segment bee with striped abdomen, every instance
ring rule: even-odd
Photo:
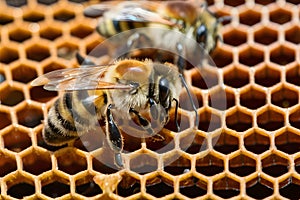
[[[60,146],[78,138],[88,131],[94,129],[100,119],[105,121],[105,129],[107,141],[110,147],[115,153],[115,163],[119,166],[123,165],[121,154],[123,147],[123,138],[117,123],[116,124],[115,117],[121,118],[124,120],[133,120],[136,124],[144,129],[145,133],[152,137],[157,133],[156,127],[162,127],[168,122],[170,109],[175,108],[175,122],[176,122],[179,94],[181,90],[183,79],[176,66],[167,63],[163,64],[148,60],[142,61],[131,59],[118,61],[112,65],[100,66],[92,66],[68,69],[63,69],[50,72],[39,77],[32,82],[33,86],[45,85],[44,89],[57,91],[62,90],[66,92],[58,99],[50,109],[43,131],[43,137],[46,142],[51,145]]]

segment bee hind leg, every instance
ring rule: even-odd
[[[107,122],[106,126],[107,134],[107,140],[110,147],[115,153],[115,156],[114,161],[117,166],[122,167],[123,167],[123,163],[121,153],[123,149],[123,139],[121,134],[117,126],[114,121],[113,116],[111,112],[111,110],[113,107],[112,103],[111,105],[110,103],[107,108]]]

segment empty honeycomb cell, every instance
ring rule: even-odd
[[[38,44],[34,44],[26,48],[26,55],[28,59],[40,62],[41,61],[49,57],[50,57],[50,52],[47,46],[42,45]]]
[[[48,64],[44,65],[43,69],[43,73],[45,74],[52,71],[66,68],[66,65],[62,64],[64,63],[55,62],[57,61],[52,61]]]
[[[290,42],[295,44],[299,44],[300,42],[300,28],[299,26],[296,26],[292,27],[290,29],[286,30],[285,35],[285,39]]]
[[[43,114],[42,109],[33,105],[24,104],[18,111],[17,114],[18,122],[19,124],[27,127],[32,128],[42,123],[43,118]]]
[[[27,196],[33,195],[35,192],[35,188],[34,181],[24,177],[17,176],[15,177],[10,177],[12,178],[8,181],[6,183],[8,187],[7,194],[12,197],[20,199],[22,199]]]
[[[75,149],[71,148],[64,148],[66,149],[62,149],[56,152],[55,151],[58,164],[58,169],[67,173],[73,175],[81,171],[83,171],[87,169],[87,162],[85,156]]]
[[[212,176],[220,173],[224,171],[224,161],[218,157],[210,153],[210,154],[196,160],[196,171],[204,175],[208,176]]]
[[[37,175],[41,174],[44,172],[51,170],[52,166],[50,154],[51,153],[35,149],[32,149],[32,150],[25,152],[27,153],[22,155],[23,170],[24,170],[32,174]]]
[[[234,136],[227,132],[222,132],[222,133],[215,136],[212,139],[213,148],[217,151],[224,154],[229,154],[239,149],[239,143],[238,138]]]
[[[2,88],[1,89],[0,101],[2,105],[10,106],[14,106],[23,101],[24,99],[24,95],[22,90],[17,87],[9,86],[7,85]]]
[[[274,153],[270,155],[261,160],[262,166],[262,171],[269,175],[274,177],[278,177],[288,172],[289,168],[290,168],[290,164],[288,160],[280,155]]]
[[[44,28],[41,28],[40,33],[40,37],[43,38],[47,39],[51,41],[53,41],[57,38],[61,37],[62,35],[62,30],[57,27],[48,26]]]
[[[255,83],[256,83],[262,86],[266,87],[270,87],[280,82],[280,71],[266,65],[261,68],[257,69],[255,72]]]
[[[291,125],[292,126],[298,129],[300,129],[300,111],[298,106],[296,109],[291,110],[289,117],[289,122]]]
[[[256,161],[252,158],[242,153],[234,157],[229,160],[229,170],[233,173],[237,175],[242,177],[247,176],[255,172],[256,170]]]
[[[186,90],[182,91],[179,98],[179,107],[184,110],[193,111],[193,107],[188,94]],[[196,108],[201,108],[203,105],[203,98],[200,92],[196,90],[193,88],[189,88],[189,92],[190,92],[192,96],[193,102]]]
[[[185,173],[185,172],[190,170],[191,164],[190,160],[187,158],[177,153],[164,159],[164,164],[163,162],[164,170],[164,171],[174,176],[180,175]]]
[[[78,25],[72,29],[71,30],[71,35],[79,38],[82,39],[93,33],[94,29],[90,27],[85,25],[80,24]]]
[[[36,1],[40,4],[49,5],[54,4],[59,1],[57,0],[38,0]]]
[[[30,11],[30,12],[23,15],[23,19],[24,21],[33,22],[39,22],[43,20],[44,20],[45,17],[44,16],[42,13],[35,11]]]
[[[270,57],[270,61],[277,64],[282,65],[286,65],[290,63],[295,61],[295,50],[285,45],[281,45],[271,50]]]
[[[15,29],[10,32],[9,33],[9,39],[13,41],[15,41],[21,43],[31,38],[31,34],[30,31],[26,30],[27,29],[18,28],[16,29]]]
[[[243,44],[247,42],[247,33],[238,29],[233,29],[229,32],[227,32],[223,34],[223,42],[232,46],[238,46]]]
[[[69,2],[80,3],[88,2],[90,0],[68,0]]]
[[[135,178],[130,175],[125,173],[125,174],[122,175],[122,179],[118,185],[117,190],[118,195],[124,197],[128,197],[132,195],[140,192],[141,184],[139,180]]]
[[[246,194],[251,197],[257,199],[262,199],[271,196],[273,193],[273,184],[264,178],[258,177],[251,180],[246,183]]]
[[[0,125],[0,129],[3,129],[11,124],[11,118],[10,114],[5,111],[1,111],[0,109],[0,120],[1,118]]]
[[[272,3],[276,1],[277,0],[255,0],[255,3],[263,5],[267,5]]]
[[[0,13],[0,25],[5,25],[13,22],[14,20],[15,19],[11,16],[3,13]]]
[[[94,170],[101,173],[106,174],[112,174],[117,172],[118,171],[116,165],[114,164],[113,157],[114,155],[110,152],[105,151],[93,156],[92,163],[93,170]]]
[[[30,89],[30,96],[32,100],[37,101],[43,103],[45,103],[49,101],[55,97],[56,97],[58,93],[55,91],[49,91],[44,89],[43,86],[37,86],[39,87],[34,87]]]
[[[157,198],[163,197],[173,193],[174,191],[173,181],[166,178],[160,176],[156,176],[156,177],[147,180],[146,185],[146,189],[147,193]]]
[[[292,67],[288,69],[287,68],[286,74],[286,78],[287,82],[288,82],[297,86],[300,86],[300,65],[297,65]]]
[[[264,52],[256,47],[246,47],[246,48],[239,52],[239,61],[240,63],[250,67],[252,67],[259,64],[260,63],[264,61]]]
[[[34,67],[29,66],[29,65],[22,64],[18,66],[17,66],[12,69],[12,76],[13,80],[24,83],[27,83],[32,80],[36,78],[37,77],[37,73]]]
[[[200,197],[206,194],[207,194],[207,183],[202,180],[192,176],[184,179],[180,181],[179,185],[180,187],[180,193],[185,196],[189,198],[193,198]]]
[[[75,13],[73,11],[66,9],[62,9],[57,11],[54,13],[54,19],[60,21],[66,22],[74,18],[75,18]]]
[[[93,180],[93,176],[92,175],[88,175],[81,179],[75,181],[76,188],[76,193],[81,195],[85,197],[92,197],[103,193],[101,189]]]
[[[222,89],[224,88],[219,88],[215,90],[211,92],[210,92],[208,100],[210,102],[208,102],[210,107],[220,110],[226,110],[234,106],[235,106],[235,96],[232,90],[228,88]]]
[[[300,183],[299,179],[298,179],[294,177],[290,177],[286,179],[279,183],[279,191],[280,195],[288,199],[300,199],[300,192],[299,194],[300,187]]]
[[[47,178],[42,180],[41,182],[42,186],[41,190],[43,194],[49,197],[54,198],[60,197],[66,194],[68,194],[70,193],[70,189],[69,180],[66,180],[55,175],[52,176],[54,177],[47,177]]]
[[[212,88],[212,87],[217,85],[218,83],[218,78],[217,74],[211,71],[209,71],[205,69],[204,69],[200,71],[195,70],[192,74],[192,85],[196,87],[201,89],[205,89]]]
[[[285,108],[291,107],[297,104],[298,104],[299,99],[298,98],[299,95],[297,90],[293,90],[293,88],[282,85],[282,86],[276,88],[272,91],[271,98],[271,103],[275,105],[280,107]]]
[[[14,156],[10,154],[2,152],[1,150],[0,153],[0,177],[3,177],[12,172],[16,170],[17,170],[17,164]]]
[[[208,132],[215,131],[215,130],[220,128],[221,126],[221,120],[220,116],[217,115],[208,110],[206,110],[200,113],[199,114],[199,120],[198,129],[204,131],[204,132]]]
[[[215,63],[211,64],[214,66],[215,64],[218,68],[222,68],[232,63],[233,61],[233,55],[231,51],[231,49],[227,49],[218,47],[212,52],[211,56],[212,60]]]
[[[32,145],[30,136],[28,135],[27,130],[21,127],[10,127],[2,136],[4,144],[4,147],[8,149],[9,150],[16,152],[20,152],[25,149],[31,146]]]
[[[270,12],[270,21],[280,24],[283,24],[288,22],[291,21],[292,15],[292,13],[291,12],[287,10],[282,8],[279,8],[275,10]]]
[[[240,109],[236,109],[236,110],[230,113],[226,116],[226,126],[231,129],[236,131],[241,132],[248,130],[249,129],[253,127],[252,122],[253,120],[251,115]]]
[[[25,6],[27,4],[27,0],[17,0],[19,1],[11,0],[5,0],[7,5],[9,6],[18,7]]]
[[[268,131],[274,131],[284,126],[284,118],[283,114],[274,109],[270,108],[269,108],[258,114],[257,119],[257,123],[259,127],[264,129]]]
[[[207,145],[207,140],[205,137],[193,132],[187,132],[187,134],[182,135],[180,138],[180,143],[179,141],[180,149],[189,154],[194,154],[198,153],[207,149],[208,143]]]
[[[57,46],[57,56],[62,58],[70,60],[70,59],[74,58],[76,52],[78,52],[78,46],[75,44],[68,42],[66,42]]]
[[[249,82],[249,72],[245,70],[242,68],[237,67],[233,67],[229,69],[231,70],[226,70],[223,75],[224,77],[224,84],[225,84],[232,87],[233,88],[239,88],[244,86],[248,84]]]
[[[285,130],[284,132],[279,135],[278,134],[275,138],[275,144],[278,150],[282,150],[281,151],[289,154],[293,154],[299,152],[300,150],[300,135],[298,135],[298,133],[292,130]]]
[[[157,159],[153,157],[153,155],[148,153],[142,152],[135,157],[130,159],[130,170],[131,170],[137,173],[142,174],[143,174],[155,171],[158,167],[158,163]]]
[[[240,0],[234,1],[228,0],[224,0],[224,4],[231,6],[236,7],[245,3],[245,0]]]
[[[296,5],[300,4],[300,1],[298,0],[287,0],[285,1]]]
[[[251,109],[257,109],[263,106],[267,103],[266,95],[264,91],[264,90],[254,86],[250,87],[241,89],[240,98],[240,104],[245,107]]]
[[[246,136],[244,138],[244,145],[247,150],[256,154],[260,154],[270,149],[270,138],[267,136],[265,134],[254,131],[255,132],[251,132]]]
[[[224,178],[214,181],[213,186],[213,192],[214,194],[223,198],[231,198],[237,196],[239,193],[240,195],[240,183],[235,180],[232,179],[228,177],[222,177]]]
[[[5,47],[1,47],[0,45],[0,62],[4,63],[5,64],[10,64],[10,63],[19,59],[19,54],[17,50],[6,46]]]
[[[267,27],[262,27],[254,32],[254,41],[261,44],[265,45],[269,45],[278,40],[278,35],[277,30],[275,30],[271,28],[266,26]]]
[[[261,14],[259,12],[252,10],[246,10],[239,14],[239,19],[241,24],[246,24],[244,25],[252,26],[260,22],[261,18]]]

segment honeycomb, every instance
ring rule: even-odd
[[[192,199],[198,197],[202,199],[286,199],[300,199],[300,109],[299,102],[300,80],[300,23],[299,0],[208,0],[209,9],[221,16],[232,15],[232,20],[224,25],[222,31],[223,39],[211,55],[216,66],[208,69],[201,75],[194,69],[190,69],[185,72],[192,91],[198,100],[200,121],[197,131],[182,126],[182,132],[176,132],[171,121],[162,132],[165,140],[156,142],[148,141],[142,143],[134,138],[125,139],[126,160],[125,169],[117,169],[100,159],[109,156],[101,141],[90,145],[77,141],[72,146],[52,147],[45,144],[41,135],[43,127],[42,121],[59,93],[47,91],[40,87],[31,87],[30,82],[40,75],[58,69],[76,67],[75,52],[87,54],[104,39],[94,31],[97,21],[82,15],[85,5],[99,2],[80,0],[2,0],[0,4],[0,110],[0,183],[1,199],[87,199]],[[188,113],[190,106],[179,109],[180,121],[186,124],[194,120]],[[226,95],[226,104],[222,106],[214,106],[212,100],[221,102],[220,93]],[[91,140],[93,133],[88,133],[86,137]],[[187,99],[184,93],[180,98]]]

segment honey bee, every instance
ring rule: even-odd
[[[205,2],[201,3],[197,3],[193,1],[168,1],[164,2],[136,1],[117,2],[113,1],[112,2],[97,4],[86,8],[84,12],[86,16],[93,17],[103,16],[99,20],[96,30],[104,37],[110,37],[127,30],[145,27],[163,27],[172,30],[176,30],[181,32],[187,36],[185,37],[195,39],[197,43],[201,45],[202,48],[208,52],[210,52],[215,49],[218,40],[221,39],[220,30],[222,21],[231,19],[227,16],[218,18],[211,12],[207,9],[207,5]],[[160,40],[175,43],[173,38],[166,38],[163,36],[159,36]],[[151,37],[156,34],[158,33],[151,33]],[[128,42],[132,44],[134,42]]]
[[[182,81],[184,80],[175,65],[167,63],[160,63],[149,60],[140,61],[132,59],[124,59],[108,65],[102,66],[93,66],[63,69],[50,72],[39,77],[32,82],[33,86],[44,85],[44,89],[58,91],[65,91],[62,96],[55,101],[54,105],[50,108],[43,132],[43,137],[46,143],[55,146],[60,146],[76,139],[88,131],[93,129],[100,120],[105,121],[105,129],[107,142],[115,155],[114,161],[117,166],[122,167],[123,165],[121,154],[123,147],[123,138],[118,125],[115,120],[115,116],[127,120],[131,119],[151,137],[156,134],[155,126],[163,126],[168,122],[170,109],[175,108],[175,120],[177,123],[177,110],[179,105],[178,101],[180,92],[183,86]]]

